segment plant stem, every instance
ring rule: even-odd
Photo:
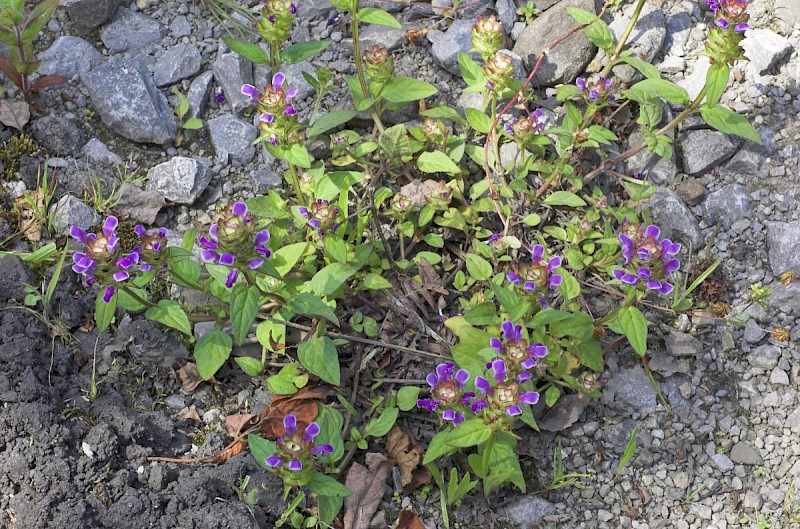
[[[631,19],[628,24],[615,49],[613,56],[610,58],[602,72],[602,76],[606,77],[615,64],[616,59],[618,58],[623,48],[631,34],[636,24],[641,13],[641,11],[645,3],[645,0],[639,0],[632,15]]]
[[[146,299],[142,297],[128,286],[126,285],[122,285],[121,288],[125,293],[143,305],[150,307],[156,307],[157,305]]]
[[[291,163],[288,163],[288,166],[292,183],[299,203],[303,205],[308,205],[305,198],[301,188],[299,179],[297,173],[297,169],[295,165]]]
[[[178,272],[173,267],[169,267],[170,274],[183,283],[188,287],[202,292],[204,291],[204,287],[195,281],[187,279]]]
[[[369,96],[369,89],[365,73],[359,37],[359,22],[357,16],[359,9],[359,0],[352,0],[351,7],[351,30],[353,42],[354,59],[358,79],[362,94],[365,99]],[[383,132],[384,128],[379,115],[375,108],[370,107],[369,111],[378,131]]]

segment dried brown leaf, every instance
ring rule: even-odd
[[[367,468],[354,461],[347,475],[345,484],[354,494],[345,498],[344,529],[368,529],[371,520],[382,500],[385,489],[385,483],[392,465],[384,455],[377,453],[367,453],[365,457]]]
[[[238,414],[234,415],[226,416],[224,422],[229,435],[235,437],[239,435],[244,428],[255,425],[258,421],[258,416],[253,414]]]
[[[0,100],[0,122],[7,126],[21,131],[24,126],[30,121],[30,107],[28,103],[24,101],[4,100]]]
[[[323,400],[331,394],[332,390],[329,386],[317,385],[308,385],[292,395],[276,396],[260,415],[260,431],[266,438],[275,439],[283,434],[283,420],[286,415],[291,414],[295,415],[298,423],[309,424],[315,420],[319,411],[315,400]]]
[[[202,419],[199,415],[194,405],[189,409],[180,417],[184,421],[194,421],[198,423],[202,423]]]
[[[444,285],[443,281],[433,267],[425,258],[421,258],[418,267],[420,274],[420,278],[423,286],[430,291],[436,292],[443,295],[449,294]]]
[[[217,465],[223,463],[232,457],[242,452],[247,445],[244,440],[238,440],[213,456],[213,457],[206,461],[210,464]]]
[[[190,393],[194,391],[204,380],[202,376],[199,373],[196,364],[192,363],[187,363],[184,367],[180,368],[177,373],[181,381],[183,391]]]
[[[427,529],[417,514],[412,511],[406,509],[401,511],[400,512],[396,523],[393,529]]]
[[[412,482],[413,476],[413,472],[419,464],[422,458],[422,451],[413,439],[408,432],[397,426],[395,426],[389,433],[386,440],[386,445],[389,456],[397,465],[400,475],[400,485],[404,488]]]
[[[45,220],[44,215],[37,215],[37,211],[41,213],[45,212],[45,192],[42,188],[38,188],[34,193],[27,193],[19,197],[14,201],[19,212],[19,230],[30,242],[37,242],[41,240]]]

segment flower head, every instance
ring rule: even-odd
[[[741,42],[744,38],[744,33],[749,27],[749,15],[746,11],[748,6],[748,0],[705,0],[713,12],[714,24],[709,31],[705,46],[705,52],[712,64],[717,63],[732,65],[735,61],[744,58]]]
[[[290,414],[285,416],[283,423],[285,433],[276,441],[276,452],[265,459],[266,465],[273,469],[284,481],[288,485],[304,485],[309,482],[314,466],[312,457],[320,457],[333,453],[333,447],[328,444],[315,445],[315,440],[321,431],[320,427],[316,422],[312,422],[303,428],[302,432],[295,415]]]
[[[613,93],[614,89],[614,84],[613,79],[607,79],[601,75],[593,79],[588,80],[579,76],[576,80],[576,85],[584,95],[584,98],[591,103],[602,103],[608,101],[614,101],[615,97]]]
[[[616,279],[627,285],[635,286],[664,295],[671,293],[675,287],[665,280],[670,275],[679,269],[680,263],[676,256],[682,246],[667,239],[660,240],[660,229],[653,224],[642,228],[640,224],[630,223],[625,220],[618,236],[621,246],[621,254],[624,260],[624,267],[611,269],[611,275]]]
[[[279,46],[290,38],[292,24],[293,24],[297,10],[296,5],[289,0],[267,0],[264,4],[260,20],[256,23],[256,29],[263,40],[272,45]]]
[[[514,378],[521,383],[533,377],[529,371],[537,365],[537,360],[545,357],[548,353],[547,347],[540,343],[530,343],[522,336],[522,326],[516,325],[511,321],[504,321],[501,326],[502,336],[490,338],[489,344],[494,350],[498,358],[487,364],[487,368],[491,368],[495,373],[500,366],[495,364],[499,360],[503,362],[502,370],[507,370],[508,378]]]
[[[369,79],[375,82],[381,83],[385,83],[394,76],[394,59],[389,55],[387,47],[375,43],[372,47],[365,50],[364,55],[366,73]]]
[[[257,102],[257,111],[259,115],[259,127],[262,133],[262,138],[274,145],[279,144],[298,142],[301,136],[299,132],[300,125],[297,119],[296,109],[292,106],[292,101],[298,92],[296,88],[284,88],[285,76],[282,72],[278,72],[273,75],[271,84],[265,86],[262,94],[254,85],[246,84],[242,86],[241,92]]]
[[[510,85],[513,79],[515,69],[512,63],[512,57],[506,50],[500,50],[486,59],[486,63],[483,69],[483,73],[486,78],[486,89],[491,91],[499,97]]]
[[[487,18],[478,16],[475,24],[472,29],[472,49],[476,51],[486,60],[497,52],[501,48],[503,38],[502,25],[494,15]]]
[[[498,423],[501,428],[508,429],[514,424],[506,418],[515,417],[522,414],[522,406],[536,404],[540,398],[538,392],[532,391],[521,391],[519,382],[509,379],[504,361],[498,358],[489,364],[491,371],[491,379],[478,376],[475,380],[475,387],[482,395],[472,403],[473,410],[481,410],[485,421]]]
[[[469,404],[469,395],[462,390],[471,376],[466,369],[457,369],[454,363],[444,363],[438,365],[435,372],[428,374],[426,378],[431,390],[431,399],[418,399],[417,406],[432,412],[441,412],[442,419],[457,425],[465,420],[465,411]]]
[[[315,199],[308,207],[302,206],[298,209],[299,214],[306,219],[309,226],[317,232],[320,236],[324,236],[338,229],[340,225],[340,210],[337,206],[332,206],[328,200],[320,199]]]
[[[535,244],[531,252],[531,261],[516,264],[512,267],[512,271],[506,274],[506,279],[515,286],[521,287],[524,292],[538,293],[540,298],[542,294],[556,289],[563,281],[563,276],[555,271],[561,266],[562,258],[557,256],[545,258],[545,248],[539,244]]]
[[[530,141],[543,131],[544,125],[542,118],[542,109],[536,109],[535,111],[526,116],[512,118],[509,122],[504,125],[505,132],[510,136],[524,144]]]

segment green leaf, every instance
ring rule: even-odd
[[[342,496],[332,496],[319,494],[318,497],[319,517],[320,521],[324,527],[333,527],[333,522],[343,506],[344,501]]]
[[[260,374],[262,367],[260,360],[252,357],[235,357],[234,359],[242,370],[249,376],[254,377]]]
[[[315,470],[311,475],[310,481],[308,485],[310,489],[318,494],[323,496],[346,497],[351,495],[352,493],[347,487],[331,477]]]
[[[156,307],[152,307],[147,310],[145,315],[148,319],[159,322],[167,326],[180,331],[191,337],[191,325],[187,315],[179,303],[172,300],[160,300]]]
[[[700,112],[705,122],[718,131],[728,134],[733,134],[754,142],[760,146],[762,142],[758,132],[749,122],[745,117],[720,105],[716,105],[712,109],[705,105],[701,105]]]
[[[447,119],[463,126],[466,122],[454,109],[443,105],[430,108],[420,112],[420,115],[434,118]]]
[[[386,26],[397,29],[402,29],[402,25],[398,22],[394,16],[383,10],[370,7],[365,7],[358,10],[357,15],[358,20],[365,23]]]
[[[421,388],[414,386],[404,386],[398,390],[397,397],[397,405],[401,411],[410,411],[417,407],[417,402]]]
[[[359,268],[351,264],[347,264],[336,262],[326,266],[317,272],[311,280],[306,285],[313,292],[321,296],[332,296],[338,289],[342,287],[345,283]]]
[[[287,275],[306,252],[309,247],[309,243],[305,242],[300,242],[298,243],[290,244],[282,247],[274,252],[273,259],[273,264],[280,275],[283,277]]]
[[[245,282],[235,284],[231,290],[230,303],[230,314],[231,324],[234,341],[237,346],[241,345],[244,341],[258,313],[260,303],[260,293],[258,287],[254,286],[248,287]]]
[[[634,349],[640,356],[644,356],[647,351],[647,322],[644,316],[639,309],[633,306],[629,306],[620,308],[617,319],[623,332],[628,339]]]
[[[483,134],[488,134],[491,128],[492,121],[491,117],[477,109],[467,107],[465,110],[465,114],[468,122],[473,129]]]
[[[386,82],[380,94],[382,98],[389,102],[395,103],[415,101],[429,97],[437,93],[436,87],[426,82],[407,77],[399,76],[392,78]]]
[[[114,319],[114,316],[117,303],[117,293],[115,292],[108,302],[103,301],[103,294],[98,294],[95,303],[95,322],[98,332],[102,332],[106,330]]]
[[[588,314],[581,312],[570,314],[570,317],[550,324],[550,331],[554,336],[559,337],[570,336],[582,341],[586,341],[590,340],[594,332],[594,320]]]
[[[280,53],[280,61],[285,64],[290,65],[299,63],[313,56],[327,48],[331,41],[328,40],[310,41],[296,43],[289,46]]]
[[[493,274],[493,269],[491,264],[485,259],[473,253],[469,253],[466,257],[466,264],[467,270],[471,276],[477,280],[489,280]]]
[[[283,307],[289,311],[291,315],[299,314],[317,316],[322,317],[338,326],[340,325],[339,320],[335,314],[333,309],[329,306],[319,297],[309,293],[300,293],[288,299]]]
[[[581,207],[586,206],[586,202],[580,197],[574,193],[566,191],[555,191],[544,200],[544,203],[551,206],[558,206]]]
[[[311,373],[318,376],[324,381],[336,386],[340,385],[340,366],[336,347],[331,339],[326,336],[309,339],[298,347],[298,358],[305,368]]]
[[[370,290],[389,289],[393,288],[391,284],[387,279],[380,275],[375,273],[369,273],[362,279],[361,286],[364,288]]]
[[[177,86],[173,86],[172,91],[178,98],[178,104],[175,109],[175,113],[176,113],[178,117],[182,117],[188,112],[189,108],[189,104],[188,100],[184,94],[180,92]]]
[[[259,46],[247,41],[226,36],[221,38],[228,48],[234,52],[255,64],[265,64],[269,62],[269,57],[266,51]]]
[[[473,325],[490,325],[496,323],[498,319],[497,311],[494,303],[489,301],[484,301],[467,310],[464,316],[469,323]]]
[[[633,428],[631,435],[627,444],[624,452],[621,458],[617,468],[616,475],[618,477],[624,469],[630,462],[634,456],[637,442],[637,438],[638,426]]]
[[[189,130],[197,130],[203,128],[203,121],[195,117],[190,117],[184,124],[183,122],[182,128]]]
[[[562,277],[562,283],[558,288],[566,300],[571,300],[578,296],[581,292],[580,285],[573,275],[567,272],[562,268],[556,270]]]
[[[335,462],[341,459],[344,454],[344,443],[341,433],[344,422],[344,418],[340,412],[331,406],[322,404],[318,404],[319,413],[316,420],[320,427],[320,432],[316,440],[317,444],[330,444],[334,449],[333,453],[322,457],[323,461]]]
[[[447,443],[452,434],[452,430],[446,430],[438,433],[434,436],[428,446],[423,459],[423,464],[427,464],[431,463],[441,456],[456,450]]]
[[[125,290],[120,290],[117,294],[118,299],[117,306],[127,311],[138,311],[146,306],[134,298]],[[131,291],[135,294],[144,299],[148,298],[147,292],[143,289],[130,286],[126,289]]]
[[[491,451],[488,455],[487,474],[484,480],[484,491],[487,495],[494,490],[509,482],[517,486],[522,492],[526,492],[526,486],[520,465],[517,453],[517,441],[509,433],[503,432],[497,435],[497,439],[491,445]]]
[[[264,468],[271,471],[273,470],[272,468],[267,466],[265,460],[276,452],[277,448],[274,442],[253,434],[249,434],[248,437],[248,446],[251,453],[258,463]]]
[[[232,349],[232,341],[230,336],[226,333],[222,331],[215,331],[200,338],[195,346],[194,355],[199,373],[204,380],[208,380],[222,367],[229,357]]]
[[[458,58],[458,63],[462,77],[467,86],[479,85],[484,88],[486,79],[483,73],[483,68],[473,59],[468,55],[462,51],[459,51]]]
[[[343,110],[341,111],[334,111],[324,114],[317,118],[312,126],[306,132],[309,137],[313,137],[321,134],[348,122],[356,116],[357,112],[353,110]]]
[[[59,3],[59,0],[44,0],[35,7],[28,15],[22,37],[23,41],[31,43],[48,22]]]
[[[491,427],[487,426],[482,419],[469,419],[457,426],[454,430],[458,435],[451,435],[446,442],[450,447],[463,448],[479,445],[488,439],[492,433]]]
[[[637,70],[647,78],[654,79],[660,79],[660,72],[655,66],[632,55],[623,55],[620,59]]]
[[[610,53],[614,51],[614,37],[608,25],[594,14],[576,7],[567,7],[566,9],[575,20],[582,25],[592,23],[583,30],[591,41],[598,47]]]
[[[365,431],[366,435],[377,437],[381,437],[387,434],[394,425],[398,416],[400,410],[396,407],[389,407],[382,410],[378,418],[371,420],[367,425]]]
[[[685,89],[669,81],[654,78],[650,78],[641,81],[632,86],[626,93],[629,98],[631,93],[636,94],[640,94],[639,97],[644,97],[650,93],[654,93],[663,99],[673,103],[684,104],[689,103],[689,95]]]
[[[568,319],[573,315],[570,313],[564,312],[549,308],[545,308],[536,314],[531,321],[529,325],[533,328],[536,328],[556,322]]]
[[[267,386],[270,391],[276,394],[283,395],[291,395],[297,392],[299,388],[296,382],[298,378],[302,377],[300,369],[296,363],[290,363],[281,368],[278,373],[267,378]]]
[[[545,392],[545,402],[548,407],[552,407],[557,401],[560,397],[560,389],[556,386],[550,386]]]
[[[417,162],[419,170],[426,173],[433,173],[442,172],[456,175],[461,173],[460,168],[444,153],[440,151],[433,151],[431,152],[425,152],[420,155]]]
[[[592,370],[600,372],[604,370],[604,362],[602,349],[599,343],[595,340],[591,340],[580,343],[577,347],[576,352],[583,365]]]
[[[706,78],[706,96],[705,103],[709,108],[713,108],[718,103],[728,84],[730,69],[728,65],[724,63],[716,62],[709,67]]]

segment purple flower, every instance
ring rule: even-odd
[[[461,407],[469,405],[469,399],[475,394],[471,392],[464,392],[463,388],[471,376],[466,369],[457,369],[454,363],[442,363],[437,366],[434,372],[427,375],[426,379],[431,389],[431,398],[417,400],[417,407],[433,412],[441,408],[443,420],[452,422],[457,425],[466,420]]]
[[[675,288],[664,279],[679,269],[680,263],[674,256],[678,254],[681,248],[680,244],[673,243],[668,239],[658,240],[661,235],[661,231],[656,225],[649,225],[642,229],[640,225],[630,223],[626,220],[618,237],[621,244],[621,253],[624,260],[624,267],[610,270],[611,275],[616,279],[627,285],[634,286],[643,285],[646,290],[653,291],[663,295],[668,294]]]
[[[273,454],[268,457],[267,457],[265,461],[267,465],[274,468],[282,465],[283,461],[280,457],[275,454]]]
[[[253,100],[258,100],[260,96],[258,89],[254,86],[249,84],[244,84],[241,89],[242,94],[246,95]]]
[[[216,92],[215,90],[214,98],[217,104],[221,104],[225,103],[226,99],[223,92],[221,90],[217,90]]]

